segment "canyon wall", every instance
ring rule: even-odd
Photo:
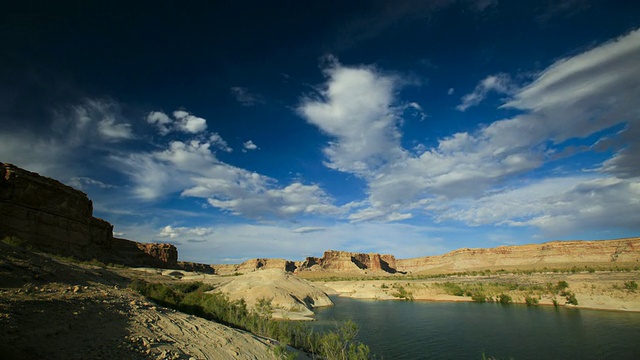
[[[47,252],[84,260],[96,259],[108,263],[115,263],[133,266],[175,267],[177,262],[177,249],[171,244],[142,244],[124,239],[113,238],[113,226],[105,220],[93,217],[93,204],[86,194],[57,181],[6,163],[0,163],[0,239],[9,236],[18,237],[34,248]]]
[[[464,248],[441,255],[407,259],[400,259],[396,261],[397,269],[404,272],[440,272],[493,269],[502,267],[539,268],[559,266],[577,266],[591,264],[611,265],[636,263],[640,266],[640,238],[628,238],[624,239],[589,241],[557,241],[540,244],[535,244],[512,246],[501,246],[494,248],[482,248],[474,249]]]
[[[327,250],[321,258],[309,257],[304,261],[296,264],[297,271],[335,271],[339,272],[350,271],[364,271],[396,273],[396,260],[394,256],[386,254],[382,255],[375,253],[359,253],[331,250]]]

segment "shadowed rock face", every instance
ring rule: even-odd
[[[113,234],[113,226],[106,221],[93,217],[93,204],[86,194],[54,180],[17,167],[11,164],[0,163],[0,238],[7,236],[15,236],[27,242],[30,246],[48,252],[88,260],[92,259],[131,266],[175,267],[177,262],[177,250],[172,244],[143,244],[124,239],[114,239]]]

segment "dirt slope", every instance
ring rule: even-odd
[[[199,318],[156,306],[125,287],[131,276],[141,273],[125,269],[105,269],[93,266],[66,263],[42,254],[35,254],[23,249],[0,244],[0,343],[0,353],[4,359],[274,359],[270,340]],[[154,275],[149,274],[145,278],[153,280]]]

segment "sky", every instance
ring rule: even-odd
[[[639,2],[610,0],[520,1],[495,0],[373,1],[236,1],[177,2],[25,1],[7,5],[0,16],[0,160],[51,177],[87,193],[94,203],[94,215],[114,224],[114,235],[137,241],[176,244],[180,260],[208,263],[238,263],[258,256],[299,260],[331,250],[389,253],[404,258],[442,254],[455,249],[538,243],[555,240],[590,240],[640,236],[640,8]]]

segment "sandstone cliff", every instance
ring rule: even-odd
[[[439,271],[440,272],[493,269],[502,267],[539,268],[559,266],[577,266],[596,263],[608,265],[636,263],[640,265],[640,238],[627,238],[625,239],[590,241],[558,241],[536,244],[513,246],[500,246],[495,248],[459,249],[443,255],[397,260],[397,267],[399,271],[410,272]]]
[[[309,257],[304,261],[296,265],[297,271],[312,271],[316,270],[329,271],[360,271],[364,270],[376,272],[396,273],[396,260],[394,256],[386,254],[382,255],[375,253],[368,253],[370,254],[330,250],[325,252],[321,258]]]
[[[57,181],[17,167],[11,164],[0,163],[0,238],[7,236],[15,236],[25,241],[32,247],[51,253],[74,257],[83,260],[97,259],[106,263],[116,263],[133,266],[175,267],[177,262],[177,250],[172,244],[142,244],[124,239],[113,238],[113,226],[106,221],[93,217],[93,204],[86,194]]]

